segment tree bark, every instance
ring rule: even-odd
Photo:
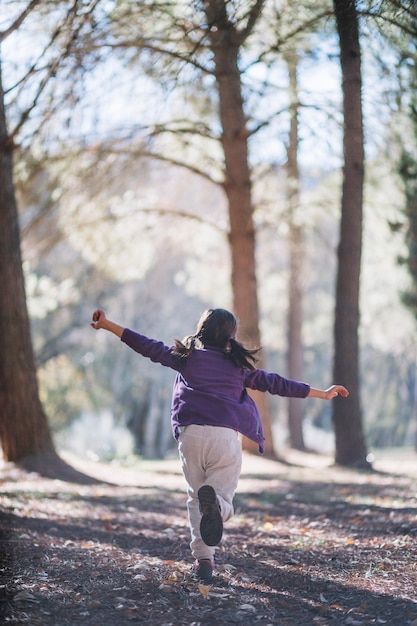
[[[230,226],[229,237],[232,273],[233,308],[239,319],[239,338],[249,346],[260,347],[259,314],[255,258],[256,246],[252,199],[251,176],[248,158],[248,135],[242,93],[241,76],[238,63],[239,50],[241,41],[239,33],[234,25],[228,19],[225,0],[206,0],[205,7],[207,20],[212,26],[210,33],[210,42],[214,57],[215,71],[219,102],[219,115],[222,128],[222,144],[225,162],[225,188],[228,204]],[[265,454],[274,456],[270,412],[265,394],[254,391],[253,396],[260,410],[265,433]],[[257,446],[248,440],[244,440],[244,448],[254,452]]]
[[[412,313],[417,321],[417,161],[416,157],[417,151],[417,43],[413,42],[407,49],[407,55],[410,62],[407,89],[405,93],[409,94],[407,110],[401,112],[408,115],[409,124],[406,128],[407,135],[402,143],[398,171],[404,185],[405,199],[404,213],[405,219],[405,241],[407,248],[407,254],[400,257],[399,261],[406,266],[411,280],[410,286],[402,295],[402,300]],[[417,420],[416,418],[415,446],[417,452]]]
[[[354,0],[333,0],[340,45],[340,56],[342,79],[344,130],[343,146],[344,150],[344,163],[341,211],[340,239],[338,249],[338,266],[337,271],[334,337],[335,343],[334,366],[334,383],[346,385],[350,392],[349,400],[336,399],[333,404],[333,412],[332,416],[335,432],[336,454],[336,463],[347,466],[368,467],[367,453],[363,430],[360,397],[359,366],[359,343],[358,332],[360,319],[359,300],[362,239],[362,216],[364,169],[364,148],[361,91],[361,58],[358,17]]]
[[[286,61],[289,79],[290,111],[290,128],[287,155],[287,195],[289,238],[289,279],[288,290],[289,298],[287,318],[287,369],[289,378],[296,380],[303,379],[302,304],[303,297],[302,278],[303,256],[303,246],[304,240],[302,227],[299,221],[300,186],[299,179],[298,152],[298,119],[299,109],[298,78],[297,74],[298,66],[298,60],[296,51],[286,54]],[[290,447],[300,450],[305,450],[302,425],[304,409],[304,400],[297,398],[288,398],[288,426]]]
[[[52,457],[55,453],[46,416],[43,410],[39,397],[34,355],[31,341],[30,326],[26,302],[24,280],[21,255],[19,226],[13,179],[13,146],[8,135],[0,66],[0,256],[0,282],[2,293],[0,300],[0,438],[5,461],[20,461],[26,457],[47,453]]]

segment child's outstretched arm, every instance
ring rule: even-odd
[[[312,397],[329,400],[339,395],[345,398],[349,395],[348,389],[340,385],[333,385],[325,390],[315,389],[306,383],[285,378],[276,373],[268,372],[262,369],[256,369],[254,370],[248,370],[245,375],[245,386],[249,388],[265,392],[267,391],[272,394],[288,397],[297,397],[301,398]]]
[[[90,324],[93,328],[98,329],[102,328],[111,332],[117,336],[127,345],[132,349],[143,356],[149,358],[150,360],[171,368],[177,371],[182,371],[185,361],[180,357],[172,354],[173,349],[167,346],[162,342],[147,337],[128,328],[125,328],[107,319],[103,310],[98,309],[93,312],[93,320]]]
[[[330,400],[338,396],[345,398],[349,397],[349,392],[344,386],[340,385],[333,385],[325,390],[310,388],[310,390],[307,397],[312,397],[321,399],[326,400]]]

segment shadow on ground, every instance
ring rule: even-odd
[[[163,489],[152,484],[152,472],[147,468],[149,483],[136,487],[116,487],[104,484],[84,486],[32,478],[31,490],[22,479],[3,484],[0,546],[3,558],[0,608],[4,623],[71,626],[78,624],[110,626],[148,622],[149,626],[176,624],[275,624],[279,626],[352,625],[386,624],[390,626],[409,626],[417,617],[416,519],[417,503],[411,483],[397,478],[370,477],[364,482],[332,481],[335,475],[329,471],[328,481],[322,479],[323,472],[309,472],[309,482],[301,480],[296,471],[274,476],[263,472],[244,475],[245,483],[257,485],[236,495],[236,516],[227,525],[225,540],[217,555],[217,577],[206,599],[190,573],[189,541],[183,484]]]

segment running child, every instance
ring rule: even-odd
[[[103,310],[98,309],[93,312],[91,326],[96,329],[102,328],[113,333],[136,352],[177,372],[173,390],[171,416],[173,434],[178,442],[179,453],[188,493],[187,505],[191,539],[190,548],[195,561],[195,572],[200,581],[211,582],[213,573],[215,548],[221,541],[224,523],[233,515],[233,498],[241,471],[242,452],[239,433],[256,442],[263,453],[264,438],[261,420],[255,403],[247,392],[247,388],[288,397],[312,397],[329,400],[337,396],[346,398],[349,394],[346,388],[340,385],[333,385],[325,390],[315,389],[306,383],[291,380],[255,367],[257,350],[249,350],[236,340],[237,320],[231,312],[223,309],[207,309],[199,319],[195,333],[175,342],[173,348],[108,320]]]

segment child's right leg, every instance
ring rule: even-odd
[[[202,485],[211,485],[216,492],[223,522],[227,520],[233,515],[233,506],[232,502],[239,478],[241,467],[241,443],[237,432],[231,429],[221,427],[190,425],[181,434],[179,440],[179,451],[184,475],[188,484],[188,498],[187,503],[191,536],[191,550],[193,555],[197,560],[206,559],[213,559],[215,551],[214,547],[206,545],[201,537],[200,530],[201,515],[198,497],[198,491]]]

